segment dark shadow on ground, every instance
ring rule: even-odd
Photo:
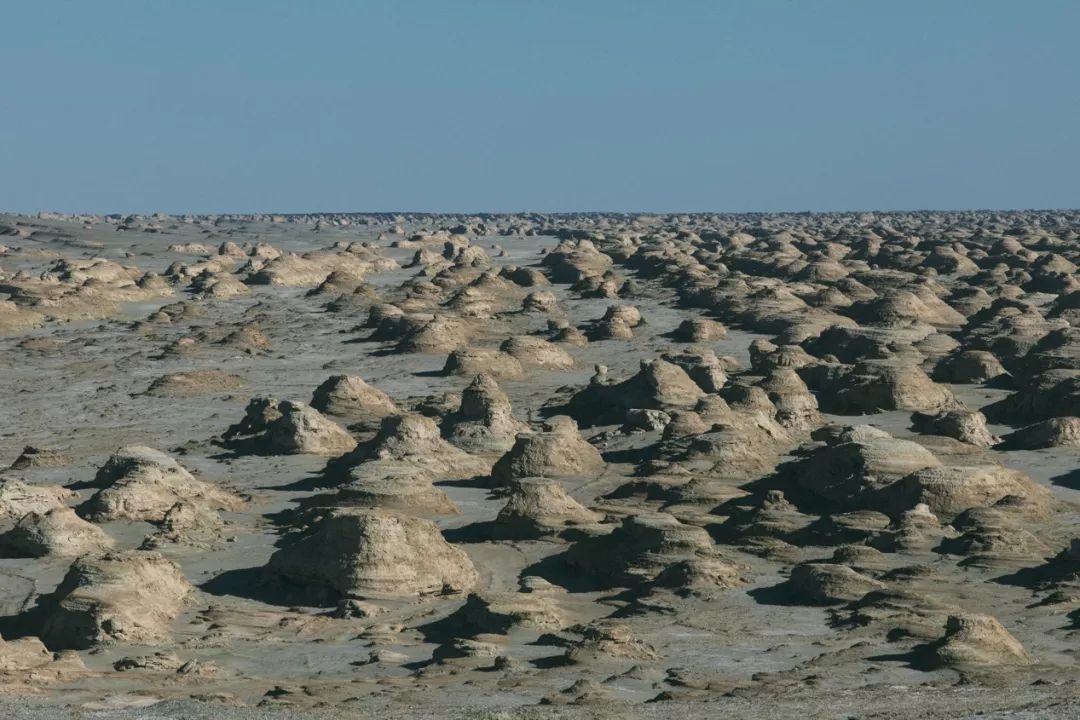
[[[471,544],[487,542],[494,540],[496,524],[494,521],[482,521],[455,528],[450,528],[443,530],[443,535],[449,543],[462,543]]]
[[[488,476],[475,476],[471,478],[439,480],[433,483],[436,487],[454,487],[483,489],[491,489],[491,478]]]
[[[39,636],[45,620],[47,609],[52,600],[52,594],[39,597],[34,605],[17,614],[0,618],[0,635],[6,640],[12,640],[30,636]]]
[[[639,448],[627,448],[602,452],[602,456],[605,462],[609,463],[639,465],[647,461],[657,459],[659,455],[654,444]]]
[[[567,562],[567,553],[563,552],[545,558],[523,569],[519,577],[537,576],[563,588],[568,592],[572,593],[595,592],[612,589],[618,586],[611,581],[588,574]]]
[[[210,441],[212,445],[222,448],[223,452],[208,456],[211,460],[221,461],[234,459],[247,456],[271,457],[281,454],[268,448],[265,444],[261,434],[247,437],[225,439],[221,438],[215,438]]]
[[[332,607],[336,605],[338,598],[336,593],[328,588],[307,585],[303,586],[286,582],[270,574],[261,566],[225,571],[199,586],[201,590],[211,595],[237,597],[256,601],[271,605],[286,607],[300,606],[317,607]]]
[[[284,485],[262,485],[255,488],[257,490],[266,490],[296,492],[309,492],[329,487],[324,475],[321,471]]]
[[[1073,490],[1080,490],[1080,468],[1075,468],[1060,475],[1054,476],[1050,478],[1050,483]]]
[[[766,587],[755,588],[748,591],[747,594],[757,602],[762,605],[785,606],[808,606],[813,604],[799,601],[793,598],[787,581],[785,580],[775,585]]]
[[[1017,586],[1035,590],[1044,590],[1055,585],[1080,581],[1080,562],[1070,556],[1066,550],[1056,556],[1047,559],[1041,564],[1031,567],[1023,568],[1011,573],[994,578],[993,582],[1003,585]]]

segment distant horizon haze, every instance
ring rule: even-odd
[[[39,0],[4,3],[5,41],[0,47],[0,213],[221,214],[612,212],[640,213],[905,212],[1080,207],[1080,64],[1075,53],[1080,1],[918,0],[902,3],[860,0],[741,2],[721,0],[500,2],[496,0],[316,0],[305,4],[278,0]]]
[[[171,217],[198,216],[234,216],[253,215],[294,217],[299,216],[368,216],[391,215],[414,216],[511,216],[532,214],[550,216],[594,215],[599,216],[626,215],[646,216],[701,215],[751,216],[800,215],[912,214],[931,213],[992,213],[1013,214],[1036,213],[1080,213],[1080,207],[1064,208],[907,208],[886,209],[874,208],[810,210],[730,211],[723,210],[665,211],[643,210],[556,210],[546,211],[525,209],[500,211],[480,210],[452,210],[438,211],[416,210],[347,210],[293,211],[259,210],[203,212],[125,211],[92,212],[88,211],[71,211],[53,208],[25,212],[0,208],[0,215],[32,217],[42,215],[113,217],[163,215]]]

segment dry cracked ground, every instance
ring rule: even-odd
[[[1073,717],[1080,706],[1076,656],[1080,613],[1080,213],[988,212],[745,216],[534,215],[112,216],[0,216],[0,637],[0,709],[9,717],[580,717]]]

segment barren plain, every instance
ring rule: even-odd
[[[1032,211],[753,215],[482,215],[364,214],[192,216],[0,215],[0,708],[7,717],[536,717],[1075,717],[1080,710],[1076,649],[1080,620],[1080,213]]]

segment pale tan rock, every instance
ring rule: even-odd
[[[181,611],[192,588],[177,564],[154,552],[140,551],[123,551],[83,557],[75,561],[58,587],[46,602],[42,638],[50,647],[86,649],[102,643],[119,642],[143,644],[161,644],[171,640],[171,624]]]
[[[498,486],[507,485],[515,479],[530,477],[548,477],[595,476],[603,472],[605,464],[599,451],[581,436],[573,420],[564,416],[558,416],[546,422],[543,431],[519,435],[511,449],[496,462],[491,472],[492,482]]]
[[[466,554],[446,541],[431,521],[387,511],[340,507],[330,512],[309,535],[277,551],[267,565],[268,570],[292,583],[320,586],[342,596],[375,597],[405,597],[466,591],[474,586],[478,578],[477,572]]]
[[[920,503],[926,504],[932,512],[951,517],[969,508],[990,506],[1009,495],[1023,498],[1049,509],[1054,503],[1051,493],[1021,471],[995,465],[939,466],[921,469],[881,490],[871,502],[886,512],[910,508]]]
[[[482,373],[477,375],[462,394],[461,404],[457,411],[444,420],[442,433],[450,443],[467,451],[476,453],[495,452],[506,452],[513,446],[517,435],[529,431],[528,425],[514,418],[510,401],[491,374]]]
[[[494,377],[504,379],[514,379],[524,377],[524,372],[521,362],[511,354],[494,349],[484,348],[460,348],[450,353],[442,371],[447,375],[474,376],[480,373],[487,373]]]
[[[975,614],[951,615],[946,623],[945,634],[942,639],[928,648],[929,662],[934,665],[958,669],[975,669],[1024,666],[1033,664],[1035,660],[1011,634],[992,616]]]
[[[76,493],[60,486],[44,485],[34,485],[16,477],[1,477],[0,482],[0,517],[15,521],[32,512],[41,514],[58,507],[65,506],[70,499],[76,497]]]
[[[357,376],[343,375],[335,375],[330,377],[315,390],[310,406],[323,413],[351,421],[378,421],[389,415],[398,414],[400,411],[388,395]]]
[[[170,456],[155,449],[139,446],[130,446],[119,450],[99,469],[93,483],[101,488],[78,509],[81,514],[96,521],[124,519],[159,522],[177,502],[184,501],[198,504],[210,510],[238,510],[244,506],[244,500],[235,494],[205,481],[198,480]]]
[[[834,604],[859,599],[871,591],[883,589],[885,585],[844,565],[825,563],[804,563],[794,567],[786,584],[786,591],[792,600],[807,604]]]
[[[384,465],[411,465],[436,479],[451,478],[457,479],[485,475],[491,470],[490,460],[471,455],[443,439],[439,427],[433,419],[416,414],[385,417],[375,437],[357,447],[355,451],[345,457],[343,461],[354,469],[349,472],[353,478],[380,474]]]
[[[556,370],[564,370],[574,367],[573,357],[560,347],[544,339],[530,336],[516,336],[508,339],[501,344],[499,350],[513,357],[523,366],[536,366]]]
[[[1003,450],[1022,449],[1039,449],[1061,447],[1080,448],[1080,417],[1070,416],[1052,418],[1017,430],[1004,436],[998,448]]]
[[[112,548],[115,542],[104,530],[82,519],[69,507],[55,507],[43,513],[30,512],[21,519],[12,530],[0,536],[0,548],[14,555],[28,557],[59,556],[78,556],[90,553],[99,553]]]
[[[1000,440],[993,436],[987,427],[986,418],[981,412],[958,409],[934,414],[915,413],[912,417],[914,428],[919,431],[946,436],[977,447],[991,447]]]
[[[147,394],[163,397],[171,397],[228,392],[238,389],[244,385],[244,381],[240,376],[218,370],[206,369],[174,373],[156,378],[147,389]]]
[[[444,491],[434,485],[432,476],[422,469],[409,463],[379,462],[374,470],[362,465],[350,470],[349,479],[343,484],[338,486],[332,501],[333,505],[379,508],[420,516],[455,515],[460,514],[460,510]]]
[[[602,519],[601,515],[589,510],[568,495],[558,481],[550,478],[521,478],[510,482],[508,500],[496,518],[495,535],[516,538],[539,537],[556,534],[569,527],[599,523]]]

